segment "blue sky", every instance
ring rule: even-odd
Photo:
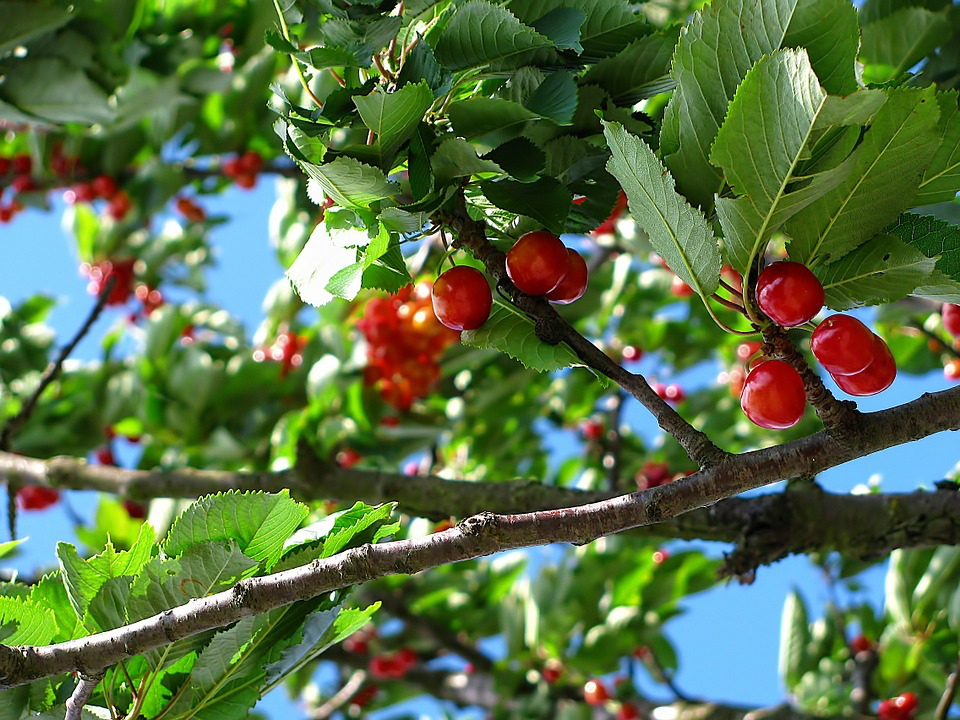
[[[827,588],[818,571],[804,558],[792,558],[760,571],[753,586],[723,585],[687,601],[688,612],[668,625],[682,662],[677,684],[691,696],[762,706],[783,701],[783,691],[776,674],[781,605],[791,588],[799,588],[816,613],[827,599]],[[209,214],[228,214],[233,220],[213,231],[217,265],[210,273],[206,298],[243,320],[251,334],[259,321],[262,298],[283,272],[268,245],[267,224],[274,189],[269,179],[262,179],[254,191],[231,190],[218,198],[204,199]],[[0,241],[4,262],[0,263],[0,294],[13,304],[40,290],[59,299],[50,320],[62,340],[74,331],[89,310],[90,300],[68,235],[60,227],[59,202],[54,213],[46,214],[31,210],[17,217],[11,225],[0,225]],[[848,491],[875,474],[882,474],[884,490],[908,491],[942,478],[957,462],[956,439],[946,433],[846,464],[820,476],[821,485],[833,492]],[[21,534],[32,536],[15,563],[22,572],[53,563],[55,542],[69,524],[61,506],[47,512],[21,514]],[[928,377],[900,376],[888,392],[860,401],[861,409],[874,410],[896,405],[930,391],[948,387],[941,373],[931,373]],[[99,336],[126,314],[109,310],[75,355],[82,358],[97,357]],[[301,716],[280,689],[260,705],[272,718]],[[882,566],[865,573],[865,596],[878,606],[882,603]],[[636,431],[649,436],[655,432],[654,422],[634,402],[625,415]],[[687,388],[714,380],[717,368],[698,368],[679,377]],[[72,504],[82,513],[89,513],[94,501],[91,493],[72,493]],[[647,679],[641,679],[641,690],[662,700],[670,697]],[[438,717],[435,703],[418,703],[414,709],[425,718]],[[557,453],[578,452],[559,437],[554,444]],[[716,544],[688,543],[718,554],[729,548]],[[377,718],[395,717],[400,713],[376,714]]]

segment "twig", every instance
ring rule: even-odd
[[[698,702],[693,700],[679,689],[672,677],[665,669],[660,662],[652,648],[646,647],[647,652],[644,655],[642,659],[649,669],[656,680],[667,687],[674,695],[677,700],[687,703]]]
[[[943,351],[948,353],[956,358],[960,358],[960,349],[958,349],[950,342],[946,341],[935,333],[926,328],[920,321],[915,321],[910,325],[931,340],[936,342],[942,347]]]
[[[948,714],[956,696],[957,691],[960,686],[960,661],[958,661],[957,668],[948,676],[944,692],[939,701],[935,710],[934,720],[947,720]]]
[[[313,709],[309,710],[309,717],[315,720],[325,720],[339,710],[359,691],[367,676],[366,672],[359,669],[353,672],[341,689],[321,705]]]
[[[384,65],[379,53],[376,53],[372,55],[374,63],[378,71],[387,82],[392,84],[396,81],[395,77],[387,69]]]
[[[104,677],[104,671],[92,675],[80,674],[78,684],[71,695],[66,702],[66,711],[64,720],[80,720],[82,716],[82,711],[84,707],[89,701],[95,688]]]
[[[317,107],[323,107],[323,102],[318,99],[311,89],[298,60],[295,56],[291,55],[291,59],[304,89]],[[274,5],[278,16],[282,34],[284,38],[287,42],[292,44],[289,33],[289,29],[278,0],[274,0]]]

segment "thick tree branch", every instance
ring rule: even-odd
[[[66,703],[66,707],[65,720],[81,720],[83,707],[88,703],[93,692],[104,676],[103,671],[92,675],[80,675],[78,684],[69,698]]]
[[[862,416],[865,433],[858,446],[840,445],[824,431],[783,445],[747,453],[678,481],[644,491],[572,508],[508,515],[485,513],[466,519],[452,529],[419,538],[363,546],[283,572],[243,580],[228,591],[202,598],[127,626],[56,645],[19,647],[0,646],[0,687],[11,687],[65,672],[95,673],[120,661],[169,643],[307,598],[391,574],[414,574],[442,565],[486,556],[500,551],[561,542],[580,544],[634,527],[656,523],[717,501],[786,478],[817,473],[863,455],[942,431],[960,429],[960,388],[924,395],[901,407]]]
[[[100,490],[140,502],[159,497],[191,498],[231,490],[262,490],[275,493],[287,488],[302,500],[364,501],[372,505],[397,500],[402,513],[434,519],[463,518],[483,512],[510,514],[575,506],[608,499],[613,493],[547,486],[534,482],[471,482],[353,469],[318,462],[303,448],[299,468],[275,472],[233,472],[206,470],[144,471],[88,464],[80,458],[62,457],[40,460],[0,452],[0,473],[26,484],[77,490]],[[960,543],[960,492],[949,491],[854,495],[826,493],[813,485],[803,485],[786,491],[748,498],[727,498],[707,508],[694,510],[666,521],[634,529],[630,533],[656,537],[736,543],[737,547],[727,558],[724,574],[740,575],[793,554],[837,549],[857,558],[881,557],[895,549]]]
[[[650,411],[662,429],[674,437],[699,467],[707,467],[721,462],[729,455],[713,444],[706,435],[694,428],[655,392],[643,377],[627,371],[582,335],[558,314],[545,298],[528,296],[517,289],[507,275],[504,254],[496,249],[486,237],[486,224],[469,217],[462,193],[457,196],[458,204],[456,212],[441,219],[456,233],[456,245],[468,248],[476,258],[483,263],[488,273],[514,305],[535,321],[538,338],[553,345],[564,341],[584,364],[612,380],[634,397]]]

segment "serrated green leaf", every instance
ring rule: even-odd
[[[924,174],[917,193],[915,205],[924,205],[952,201],[960,190],[960,109],[957,104],[960,93],[955,90],[938,94],[937,99],[940,111],[939,126],[940,141],[936,151]]]
[[[363,271],[362,286],[369,289],[377,289],[392,293],[411,283],[412,279],[407,268],[399,245],[394,245],[374,263]]]
[[[268,494],[261,492],[230,492],[202,497],[182,513],[175,521],[162,545],[163,552],[169,557],[177,557],[191,546],[207,541],[236,541],[241,552],[269,569],[281,555],[284,542],[308,514],[307,507],[291,498],[287,489],[277,494]]]
[[[787,222],[786,229],[791,238],[791,257],[808,265],[839,258],[857,247],[895,219],[909,205],[917,190],[923,172],[935,151],[938,110],[931,91],[911,90],[896,90],[891,92],[853,156],[853,168],[845,180],[822,198],[795,215]]]
[[[370,506],[358,501],[351,509],[338,515],[330,532],[324,540],[323,550],[320,557],[330,557],[350,547],[355,547],[365,543],[374,543],[381,528],[385,526],[394,531],[395,526],[387,522],[397,506],[393,503],[376,506]]]
[[[572,203],[572,194],[563,185],[553,178],[544,177],[532,182],[521,182],[510,179],[482,182],[480,187],[488,201],[497,207],[507,211],[532,218],[552,232],[559,234],[564,231],[564,224]]]
[[[0,558],[8,556],[14,553],[20,545],[30,539],[26,537],[1,543],[0,544]]]
[[[826,305],[834,310],[845,310],[857,307],[897,301],[912,293],[931,273],[936,261],[927,257],[915,248],[890,235],[880,234],[836,262],[815,267],[815,273],[823,285],[826,295]]]
[[[527,108],[541,117],[546,118],[561,126],[570,125],[577,107],[578,92],[576,83],[572,74],[563,72],[555,72],[547,75],[530,96],[525,104]]]
[[[579,41],[582,27],[586,19],[586,14],[581,8],[567,7],[559,7],[550,11],[532,23],[532,27],[539,33],[550,39],[558,49],[572,50],[578,54],[582,52],[583,48]]]
[[[651,244],[673,271],[704,298],[709,297],[718,288],[721,263],[718,243],[703,214],[689,205],[675,190],[672,176],[663,166],[646,143],[627,132],[618,123],[604,123],[604,134],[612,154],[606,169],[617,178],[627,197],[631,214],[640,227],[649,235]]]
[[[806,607],[799,595],[795,591],[791,591],[788,595],[783,608],[781,619],[779,663],[779,674],[788,690],[792,690],[799,681],[802,674],[807,668],[808,662],[806,655],[806,648],[810,641],[810,637]]]
[[[106,581],[91,600],[84,618],[84,624],[99,631],[115,629],[127,625],[127,615],[126,610],[133,578],[129,576],[112,578]]]
[[[955,588],[960,587],[960,547],[942,546],[936,548],[926,569],[919,579],[913,591],[912,602],[915,614],[921,622],[933,622],[941,609],[946,607]]]
[[[352,247],[345,247],[335,242],[329,230],[323,223],[316,226],[306,244],[286,272],[287,277],[303,301],[316,306],[321,306],[331,301],[334,295],[328,287],[332,279],[340,272],[357,264],[357,251]]]
[[[937,258],[936,269],[953,280],[960,282],[960,228],[936,217],[906,213],[882,231],[896,237],[915,248],[929,258]]]
[[[417,212],[413,213],[394,207],[389,207],[382,211],[378,219],[383,229],[408,235],[418,234],[425,228],[430,221],[429,213]],[[382,252],[378,257],[382,256]]]
[[[630,104],[674,88],[674,80],[670,75],[671,61],[680,33],[680,27],[676,26],[641,38],[633,42],[616,55],[603,60],[592,66],[580,80],[580,84],[592,84],[601,87],[619,104]]]
[[[470,0],[458,8],[448,23],[435,48],[435,54],[440,63],[451,70],[463,70],[504,60],[515,55],[535,49],[555,47],[553,41],[518,20],[509,10],[483,0]]]
[[[829,127],[855,125],[869,125],[877,113],[886,101],[887,95],[882,90],[868,89],[862,89],[843,97],[828,95],[817,118],[817,130],[824,130]]]
[[[913,291],[912,296],[924,298],[938,302],[960,304],[960,282],[946,275],[935,269],[931,275],[919,286]]]
[[[496,348],[522,363],[525,367],[542,372],[548,372],[581,364],[579,359],[566,344],[548,345],[537,338],[533,322],[515,307],[495,297],[490,316],[483,326],[476,330],[464,331],[461,335],[461,341],[465,344],[480,348]]]
[[[378,164],[388,170],[398,150],[412,135],[434,100],[433,92],[425,81],[405,85],[393,93],[387,93],[378,86],[371,94],[364,96],[353,96],[352,100],[356,106],[365,125],[376,134],[376,142],[373,147],[379,158]]]
[[[905,7],[884,18],[863,26],[860,58],[866,65],[864,72],[866,79],[873,82],[884,82],[897,78],[905,71],[949,40],[951,35],[951,27],[944,12],[938,13],[919,7]]]
[[[355,53],[347,49],[336,47],[320,47],[305,51],[295,51],[296,59],[317,70],[340,67],[352,67],[360,64]]]
[[[350,20],[340,17],[329,19],[319,25],[324,41],[322,45],[349,51],[354,57],[353,66],[368,67],[372,64],[372,55],[385,47],[401,28],[402,22],[401,18],[394,16],[386,16],[373,20]]]
[[[450,91],[453,75],[440,65],[436,58],[432,48],[425,42],[418,42],[412,51],[407,54],[403,65],[397,78],[397,85],[401,88],[410,83],[426,82],[436,99]]]
[[[0,635],[4,644],[12,646],[19,645],[48,645],[57,633],[57,626],[53,610],[36,604],[25,598],[0,595]]]
[[[82,69],[75,64],[59,58],[41,57],[18,63],[16,72],[6,74],[0,95],[25,112],[55,123],[109,124],[113,119],[114,115],[107,93],[87,76]]]
[[[330,647],[339,643],[367,624],[381,604],[377,602],[364,609],[355,608],[323,610],[315,612],[308,616],[304,624],[301,642],[285,649],[280,655],[279,659],[268,666],[266,682],[268,687],[274,686]]]
[[[546,157],[543,151],[529,139],[524,137],[518,137],[499,146],[484,155],[483,160],[491,161],[513,178],[524,182],[535,180],[538,174],[544,169]]]
[[[448,115],[457,135],[467,138],[484,138],[491,135],[497,139],[491,144],[498,145],[519,134],[529,122],[538,118],[536,114],[518,102],[497,98],[476,97],[451,104],[448,110]]]
[[[154,550],[155,536],[153,529],[148,523],[143,523],[136,541],[129,551],[117,551],[109,541],[103,552],[88,559],[81,558],[73,545],[61,541],[57,546],[57,554],[65,586],[70,599],[70,603],[77,615],[83,617],[90,602],[105,582],[112,578],[135,575],[147,564]]]
[[[859,23],[856,8],[846,0],[818,0],[814,2],[797,2],[781,47],[806,48],[814,71],[824,89],[831,95],[845,96],[858,90],[855,60],[860,43]]]
[[[502,169],[494,162],[480,159],[475,148],[465,140],[458,138],[446,138],[437,148],[430,160],[434,176],[441,182],[446,182],[457,177],[468,177],[475,174],[484,173],[503,173]]]
[[[389,181],[380,169],[348,157],[340,157],[331,162],[321,165],[316,165],[309,163],[301,163],[302,168],[315,183],[341,207],[356,209],[365,209],[378,200],[390,197],[398,191],[397,186]]]
[[[40,606],[53,609],[57,626],[57,633],[52,641],[61,642],[77,638],[85,634],[80,617],[73,608],[70,602],[66,587],[59,572],[55,572],[42,577],[40,581],[31,588],[30,597],[31,602]]]

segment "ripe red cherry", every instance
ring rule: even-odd
[[[601,705],[609,699],[609,694],[603,683],[595,679],[591,679],[584,684],[584,698],[588,705]]]
[[[820,310],[824,304],[825,296],[821,283],[807,267],[799,263],[787,261],[775,262],[763,270],[757,282],[757,300],[761,310],[781,326],[788,327],[801,325],[812,319]]]
[[[143,505],[130,500],[123,500],[123,506],[130,518],[142,520],[147,517],[147,508]]]
[[[591,232],[591,235],[614,234],[616,230],[616,221],[626,212],[628,203],[626,196],[621,189],[614,207],[607,219]]]
[[[942,309],[942,318],[945,329],[955,338],[960,338],[960,305],[945,303]]]
[[[546,683],[550,684],[554,684],[561,678],[563,670],[562,665],[557,664],[555,665],[552,664],[545,666],[541,672],[541,676]]]
[[[352,448],[347,448],[337,453],[336,457],[337,463],[341,468],[348,469],[353,467],[363,459],[361,454]]]
[[[556,235],[546,231],[534,231],[523,235],[506,255],[506,270],[511,280],[518,289],[527,294],[535,296],[544,295],[555,289],[563,279],[568,267],[568,258],[567,249]]]
[[[100,175],[93,180],[91,184],[93,190],[97,196],[107,199],[111,198],[118,192],[118,186],[116,182],[112,177],[105,175]]]
[[[769,429],[784,429],[795,425],[803,415],[806,400],[803,383],[797,371],[789,364],[780,360],[767,360],[754,367],[747,376],[741,396],[741,407],[748,418],[757,425]]]
[[[15,173],[19,175],[26,175],[30,173],[32,168],[32,157],[28,154],[18,154],[12,158],[12,165]]]
[[[587,266],[582,256],[575,250],[567,249],[568,262],[564,277],[556,287],[545,295],[549,301],[559,304],[569,304],[582,297],[587,287],[588,275]]]
[[[617,714],[617,720],[639,720],[640,716],[639,710],[633,704],[624,702]]]
[[[911,713],[918,708],[918,699],[915,693],[911,691],[908,691],[903,693],[894,699],[896,706],[903,711],[907,713]]]
[[[60,493],[56,489],[38,486],[23,486],[17,492],[17,500],[21,509],[35,511],[44,510],[59,501]]]
[[[581,425],[581,431],[585,439],[592,441],[600,440],[603,436],[604,432],[604,424],[597,420],[587,419]]]
[[[738,345],[736,352],[738,359],[746,363],[749,360],[759,351],[762,346],[762,342],[754,341],[747,341]]]
[[[492,297],[489,285],[483,273],[476,269],[468,266],[456,266],[442,273],[437,279],[432,288],[432,303],[435,315],[444,326],[454,330],[472,330],[481,327],[489,316],[492,304]]]
[[[671,293],[678,298],[687,298],[694,295],[694,289],[683,281],[679,276],[675,275],[672,280],[671,287]]]
[[[897,371],[896,362],[889,348],[881,337],[874,335],[874,359],[865,369],[858,373],[850,375],[837,375],[833,376],[836,383],[845,393],[860,397],[874,395],[888,388],[894,381]]]
[[[643,357],[643,350],[633,345],[628,345],[623,348],[622,355],[622,360],[629,363],[638,362]]]
[[[944,376],[947,380],[956,381],[960,380],[960,359],[953,359],[944,366]]]
[[[811,339],[811,348],[814,355],[824,368],[833,375],[852,375],[865,369],[874,360],[874,334],[862,322],[850,316],[837,314],[826,318],[813,333]]]
[[[860,633],[851,640],[850,648],[855,654],[868,651],[873,647],[872,641],[862,633]]]

